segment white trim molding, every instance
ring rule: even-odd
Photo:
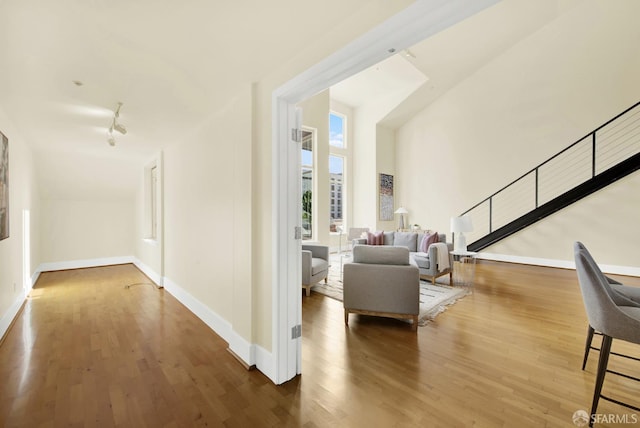
[[[135,266],[158,286],[162,288],[164,285],[163,278],[147,265],[138,259],[136,258],[133,262]]]
[[[477,257],[480,259],[487,260],[514,263],[568,269],[575,269],[575,262],[566,260],[550,259],[529,257],[510,255],[480,252]],[[612,265],[602,265],[598,264],[599,268],[605,273],[629,276],[640,277],[640,267],[631,267]]]
[[[55,262],[43,263],[38,266],[37,271],[38,275],[42,272],[75,269],[124,264],[135,263],[136,258],[132,256],[123,256],[119,257],[115,257],[101,258]]]
[[[273,359],[271,354],[263,348],[249,342],[234,331],[231,323],[230,323],[185,290],[176,283],[167,277],[164,277],[165,290],[173,296],[199,318],[218,335],[229,344],[230,350],[243,362],[249,367],[254,366],[275,383],[275,368],[273,364]]]
[[[3,315],[0,319],[0,339],[2,339],[8,331],[12,323],[19,313],[22,306],[26,299],[22,293],[11,305]]]

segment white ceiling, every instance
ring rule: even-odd
[[[399,60],[392,64],[388,60],[346,80],[331,88],[331,97],[353,107],[359,107],[376,99],[391,91],[406,87],[410,82],[408,75],[415,78],[416,72],[421,74],[426,80],[419,88],[395,107],[381,123],[392,128],[397,128],[436,99],[505,51],[584,0],[502,0],[501,2],[447,29],[412,47],[408,50],[413,56],[406,55],[406,51],[399,52],[395,57],[409,63],[414,67],[403,66]]]
[[[289,60],[328,31],[328,24],[337,26],[361,12],[368,2],[364,0],[334,0],[312,1],[286,0],[268,1],[246,0],[227,2],[204,0],[173,1],[151,0],[2,0],[0,4],[0,56],[3,66],[0,72],[0,95],[5,112],[35,149],[80,152],[94,155],[148,157],[161,147],[176,141],[221,108],[238,92],[238,88],[256,81],[285,61]],[[128,127],[128,134],[119,138],[115,150],[106,144],[106,130],[118,101],[123,102],[120,121]],[[74,79],[84,82],[80,87],[73,84]]]
[[[313,44],[314,40],[327,36],[332,28],[348,26],[372,4],[366,0],[291,0],[218,2],[207,0],[170,1],[162,0],[0,0],[0,104],[16,129],[35,151],[39,174],[50,177],[61,171],[77,171],[76,177],[69,174],[61,183],[45,182],[45,190],[74,185],[89,193],[94,180],[107,182],[111,192],[123,191],[134,178],[136,161],[147,160],[161,148],[176,142],[206,121],[207,117],[223,108],[240,89],[260,79]],[[387,83],[359,84],[356,97],[381,95],[377,90],[393,90],[390,82],[399,80],[412,85],[427,75],[429,80],[387,117],[388,124],[395,127],[521,38],[543,25],[567,7],[582,0],[504,0],[498,4],[410,49],[417,57],[388,74],[382,66],[377,71],[385,71]],[[123,102],[120,121],[130,131],[124,136],[117,136],[116,148],[106,144],[106,132],[118,101]],[[119,158],[124,172],[118,177],[113,177],[113,169]],[[355,104],[367,101],[363,99],[348,101]]]

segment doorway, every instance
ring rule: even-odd
[[[273,220],[272,229],[274,234],[272,288],[272,349],[274,361],[274,382],[279,385],[301,373],[301,337],[298,333],[301,326],[301,284],[300,256],[301,242],[300,165],[300,146],[296,144],[301,127],[301,118],[295,107],[301,101],[433,35],[494,4],[500,0],[485,0],[429,1],[425,0],[415,2],[380,25],[274,91],[272,97],[272,115],[273,143],[272,150],[273,186]]]

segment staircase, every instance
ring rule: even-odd
[[[501,189],[463,213],[471,217],[474,227],[474,232],[467,234],[468,251],[479,251],[544,218],[640,169],[640,102],[639,102]]]

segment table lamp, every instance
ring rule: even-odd
[[[471,219],[469,216],[462,216],[458,217],[452,217],[450,222],[451,226],[451,230],[454,235],[454,252],[466,252],[467,248],[466,239],[464,235],[465,232],[473,232],[473,227]]]
[[[393,213],[401,215],[399,216],[398,229],[400,230],[404,229],[404,214],[407,214],[408,212],[404,207],[400,207]]]

